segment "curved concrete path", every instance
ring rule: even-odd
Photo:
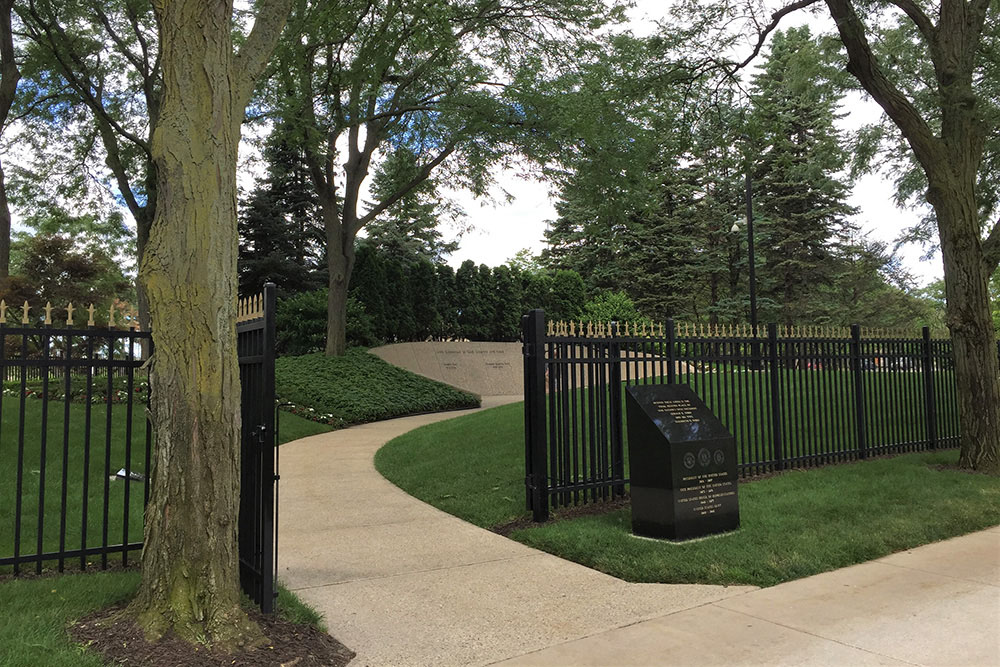
[[[354,665],[486,665],[508,660],[511,665],[905,664],[1000,665],[1000,528],[924,547],[876,561],[766,589],[688,585],[631,584],[525,546],[476,527],[414,499],[381,477],[373,467],[373,454],[388,440],[419,426],[465,414],[452,412],[403,418],[310,437],[281,447],[279,579],[323,614],[332,634],[357,653]],[[517,399],[504,397],[483,400],[486,408]]]

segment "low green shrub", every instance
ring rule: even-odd
[[[46,388],[41,380],[31,380],[25,383],[25,395],[32,398],[42,398],[46,393],[49,400],[63,401],[66,394],[66,386],[64,377],[51,377]],[[70,402],[87,402],[87,380],[85,375],[71,375],[70,379],[69,394]],[[106,376],[96,376],[92,379],[91,403],[106,403],[108,394],[108,380]],[[128,383],[125,377],[112,378],[110,395],[112,403],[125,403],[128,398]],[[133,401],[145,403],[147,397],[148,383],[143,372],[141,379],[137,372],[133,384]],[[3,395],[8,396],[19,397],[21,393],[21,384],[19,379],[3,382]]]
[[[414,374],[389,364],[361,348],[350,348],[344,357],[332,357],[321,353],[279,358],[276,363],[276,389],[279,401],[293,403],[291,411],[300,416],[337,427],[382,420],[407,415],[479,407],[479,398],[472,394]]]

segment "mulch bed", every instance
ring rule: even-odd
[[[104,620],[118,614],[123,606],[103,610],[84,618],[68,629],[73,639],[100,654],[108,663],[134,666],[167,667],[341,667],[348,664],[355,654],[329,635],[311,626],[295,624],[273,615],[267,616],[255,611],[248,611],[249,617],[260,625],[269,643],[257,649],[231,654],[214,651],[203,646],[195,646],[175,637],[168,636],[154,643],[146,641],[142,632],[131,618],[120,617],[109,623]]]

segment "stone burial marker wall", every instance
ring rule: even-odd
[[[443,341],[439,342],[415,342],[391,344],[369,350],[385,361],[410,371],[482,396],[507,395],[521,395],[523,391],[523,369],[522,346],[521,342],[490,342]]]
[[[735,438],[692,390],[686,385],[643,385],[626,387],[626,401],[633,533],[638,536],[674,540],[685,540],[737,529],[739,524]]]

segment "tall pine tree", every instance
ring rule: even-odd
[[[846,202],[851,185],[840,178],[849,157],[835,123],[842,95],[838,79],[842,77],[827,46],[832,43],[812,37],[808,27],[804,26],[776,33],[761,72],[754,79],[752,122],[755,128],[754,207],[759,229],[757,241],[765,264],[760,268],[761,320],[794,324],[812,309],[809,301],[818,297],[817,287],[833,283],[837,252],[852,228],[848,218],[857,211]]]
[[[438,264],[459,246],[456,241],[445,242],[438,228],[442,216],[459,217],[461,213],[454,204],[439,194],[436,179],[426,178],[385,210],[366,226],[367,242],[386,256],[407,263],[422,259]],[[372,181],[372,194],[375,201],[387,200],[396,192],[402,190],[406,184],[418,178],[421,167],[414,152],[404,146],[398,146],[379,166]]]
[[[317,197],[312,186],[301,152],[289,138],[285,128],[278,126],[266,142],[263,152],[267,165],[267,174],[245,200],[238,222],[240,241],[238,265],[241,293],[256,293],[266,281],[275,282],[280,296],[321,288],[326,282],[322,249],[324,240],[322,223],[319,217]]]

